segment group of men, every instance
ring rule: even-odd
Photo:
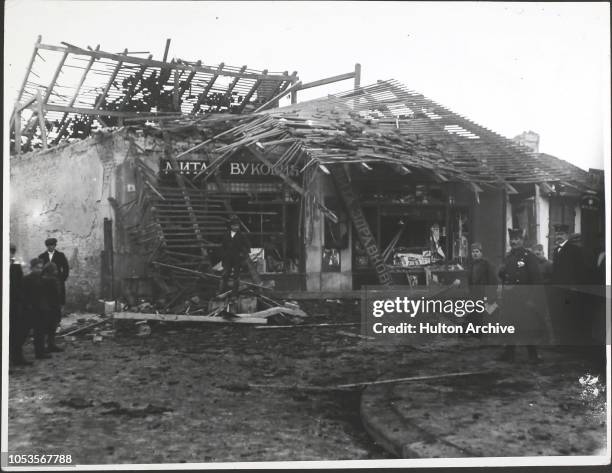
[[[10,321],[9,331],[10,361],[13,366],[25,366],[33,364],[25,358],[23,352],[23,346],[33,330],[34,352],[37,359],[51,358],[51,353],[64,351],[56,343],[55,336],[62,316],[62,312],[65,301],[65,282],[69,274],[69,265],[65,255],[56,249],[58,240],[54,238],[48,238],[45,242],[47,250],[29,262],[30,270],[28,274],[24,276],[22,266],[16,259],[16,245],[10,244]]]
[[[546,330],[546,313],[550,314],[554,341],[560,344],[570,345],[582,342],[589,336],[590,322],[587,318],[578,316],[581,297],[581,291],[578,285],[586,284],[586,265],[585,257],[580,247],[569,235],[569,225],[555,225],[555,246],[552,261],[547,259],[541,244],[529,249],[525,247],[524,234],[523,229],[508,229],[510,250],[506,255],[499,271],[495,272],[491,264],[483,257],[482,246],[478,243],[472,244],[471,250],[472,260],[468,272],[468,280],[471,298],[480,298],[487,296],[490,302],[501,296],[501,315],[504,320],[515,324],[519,332],[517,343],[526,345],[530,362],[538,362],[540,358],[536,346],[543,342],[541,334]],[[513,362],[515,358],[516,345],[508,344],[499,358],[500,361]],[[490,291],[498,285],[501,280],[501,294]]]

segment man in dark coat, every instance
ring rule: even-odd
[[[549,297],[553,323],[558,340],[561,344],[568,345],[580,343],[581,332],[590,326],[590,322],[579,316],[583,300],[579,285],[585,284],[586,266],[585,261],[581,247],[577,244],[576,239],[570,239],[568,225],[560,224],[554,226],[556,247],[553,251],[552,266],[552,285]]]
[[[471,245],[471,258],[467,268],[467,278],[469,294],[470,299],[474,301],[486,299],[487,304],[493,304],[497,297],[496,292],[498,279],[494,269],[490,262],[483,256],[482,245],[476,242]],[[470,313],[467,318],[467,322],[478,324],[482,323],[482,317]]]
[[[45,240],[45,246],[47,247],[47,251],[39,255],[39,259],[43,260],[43,265],[52,262],[57,266],[58,272],[57,276],[60,283],[59,287],[60,289],[60,302],[61,306],[65,305],[65,296],[66,292],[65,287],[65,282],[69,275],[69,268],[68,261],[64,253],[56,250],[57,243],[57,239],[53,238],[49,238]]]
[[[223,268],[222,278],[220,286],[219,293],[222,294],[228,290],[229,277],[233,272],[233,277],[232,296],[237,296],[239,287],[239,281],[240,271],[249,256],[250,250],[250,244],[247,238],[240,230],[240,221],[237,216],[231,216],[229,224],[229,228],[224,235],[221,244],[221,257]]]
[[[544,325],[540,312],[543,308],[539,307],[541,299],[538,294],[538,287],[533,287],[542,283],[538,261],[534,254],[524,247],[524,234],[522,229],[508,229],[511,250],[506,256],[499,272],[499,276],[503,283],[502,302],[502,316],[506,321],[514,323],[519,342],[527,342],[529,361],[536,362],[540,360],[536,347],[533,343],[533,334],[543,331]],[[513,362],[515,357],[515,344],[506,346],[499,360]]]
[[[15,260],[16,246],[13,244],[10,245],[10,288],[9,311],[9,358],[11,363],[16,366],[24,366],[33,364],[24,358],[23,351],[23,347],[29,330],[29,326],[23,310],[23,271],[20,263]]]
[[[34,330],[34,343],[35,357],[38,359],[50,358],[52,356],[45,352],[44,340],[48,325],[45,315],[44,308],[44,283],[41,275],[43,267],[42,259],[34,258],[30,263],[30,273],[23,278],[23,303],[24,313]]]
[[[56,345],[55,340],[55,335],[61,319],[60,288],[60,281],[58,277],[58,269],[54,262],[45,264],[41,273],[42,285],[42,295],[40,307],[44,323],[46,344],[45,353],[65,351]]]
[[[537,243],[532,249],[532,251],[538,260],[541,275],[543,284],[548,284],[551,282],[552,278],[553,263],[547,259],[546,254],[545,256],[543,245]]]

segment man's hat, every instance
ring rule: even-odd
[[[565,224],[556,224],[552,227],[554,227],[554,231],[557,233],[569,233],[570,228],[569,225]]]
[[[49,238],[45,240],[45,246],[53,245],[57,245],[57,239],[55,238]]]
[[[471,250],[480,250],[482,253],[482,244],[478,242],[475,242],[471,244]]]
[[[511,229],[508,229],[509,238],[522,238],[524,237],[524,233],[523,229],[519,228],[515,228]]]
[[[15,244],[14,243],[10,243],[10,252],[12,253],[16,252],[17,249]]]
[[[543,245],[541,244],[537,244],[532,247],[533,251],[544,251]]]

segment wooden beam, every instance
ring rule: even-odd
[[[213,75],[206,86],[203,92],[199,96],[197,101],[193,108],[191,113],[192,115],[198,112],[201,105],[206,98],[207,95],[213,86],[216,80],[221,74],[224,67],[224,63],[220,63],[217,69],[213,74]]]
[[[263,81],[263,79],[258,79],[254,84],[247,94],[244,97],[242,102],[238,108],[238,112],[242,112],[248,103],[250,99],[255,92]],[[263,74],[267,74],[269,70],[265,70],[264,69]]]
[[[20,88],[18,94],[16,101],[19,103],[28,80],[30,72],[38,52],[41,42],[42,36],[39,35],[35,44],[33,52],[28,65],[24,79]]]
[[[168,38],[166,41],[164,53],[163,58],[163,62],[166,62],[168,57],[169,49],[171,41],[171,38]]]
[[[16,110],[15,114],[14,127],[14,149],[17,156],[20,156],[21,152],[21,110]],[[17,108],[18,101],[16,105]]]
[[[94,56],[97,58],[103,58],[125,62],[123,63],[146,65],[149,67],[165,69],[175,69],[201,72],[211,74],[215,74],[217,70],[214,68],[206,66],[197,66],[177,63],[173,64],[165,62],[130,56],[119,54],[110,53],[102,51],[94,52],[71,45],[64,47],[40,44],[39,49],[62,52],[67,51],[72,54],[79,55]],[[261,74],[255,73],[246,73],[242,74],[238,72],[226,71],[222,75],[230,77],[241,77],[255,79],[266,77]],[[278,75],[274,75],[280,79],[289,80],[289,76]]]
[[[150,320],[168,322],[196,322],[219,323],[252,324],[264,325],[268,323],[266,318],[252,317],[239,317],[225,318],[221,316],[206,316],[170,314],[153,314],[129,312],[117,312],[112,315],[112,318],[118,320]]]
[[[67,57],[69,53],[65,52],[62,57],[56,69],[49,85],[42,103],[46,104],[50,97],[59,75]]]
[[[47,143],[47,132],[45,122],[45,114],[44,105],[41,92],[40,93],[40,89],[37,93],[37,97],[36,101],[38,121],[39,126],[41,133],[41,137],[43,149],[47,149],[48,144]]]
[[[299,90],[303,90],[324,85],[334,83],[340,81],[351,79],[356,77],[356,72],[347,73],[322,79],[304,84],[300,86]]]
[[[292,105],[297,103],[298,98],[297,93],[297,88],[293,88],[295,89],[291,91],[291,96],[290,100]],[[293,85],[297,82],[297,78],[296,78],[291,81],[292,85]]]
[[[123,63],[120,59],[116,65],[112,73],[110,78],[105,87],[100,97],[96,101],[94,106],[94,110],[99,109],[106,97],[108,92],[114,81]],[[127,55],[128,50],[126,48],[123,53]]]
[[[354,88],[356,89],[360,87],[361,79],[361,65],[358,63],[355,64],[354,81]]]
[[[80,92],[82,86],[92,66],[96,59],[95,57],[91,57],[82,75],[68,106],[72,107],[76,101]],[[57,135],[53,142],[55,145],[60,140],[67,127],[69,122],[66,121],[68,113],[64,113],[62,118],[60,122],[59,130]],[[95,50],[98,51],[101,45],[97,45]]]
[[[272,104],[278,100],[285,96],[296,88],[302,85],[301,81],[298,81],[275,96],[267,102],[256,109],[253,113],[256,113],[264,110]]]
[[[180,76],[182,73],[182,71],[175,70],[174,73],[173,96],[173,107],[174,111],[180,111]]]
[[[231,109],[231,98],[233,89],[234,89],[238,82],[242,77],[243,76],[238,76],[234,78],[234,79],[230,84],[227,89],[224,96],[225,98],[230,100],[230,104],[228,106],[228,110]],[[247,66],[243,65],[240,70],[241,75],[246,70]]]
[[[127,118],[145,117],[150,118],[160,117],[177,116],[176,112],[129,112],[113,110],[101,110],[67,106],[51,104],[47,104],[44,108],[48,111],[54,111],[87,115],[116,117]],[[24,108],[35,110],[35,105],[31,104]]]

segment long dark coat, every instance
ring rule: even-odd
[[[60,293],[60,304],[63,305],[65,304],[65,296],[66,292],[65,287],[65,282],[69,275],[69,268],[68,261],[64,253],[56,250],[54,253],[52,262],[57,266],[58,270],[58,279],[60,283],[59,287]],[[45,265],[50,262],[48,252],[44,252],[37,257],[42,260]]]
[[[504,322],[514,324],[516,332],[513,342],[517,344],[534,344],[547,339],[547,334],[545,322],[545,300],[542,283],[542,279],[537,258],[534,254],[524,248],[517,248],[511,250],[506,256],[503,264],[498,274],[503,284],[502,301],[502,312],[501,316]]]
[[[468,266],[467,280],[468,280],[470,299],[483,299],[485,296],[490,304],[496,299],[496,288],[498,281],[494,268],[488,260],[482,258],[478,260],[471,260]]]
[[[240,263],[246,259],[250,251],[250,244],[246,236],[240,231],[236,232],[233,239],[229,230],[223,236],[221,244],[221,257],[224,268],[226,265],[231,266]]]

